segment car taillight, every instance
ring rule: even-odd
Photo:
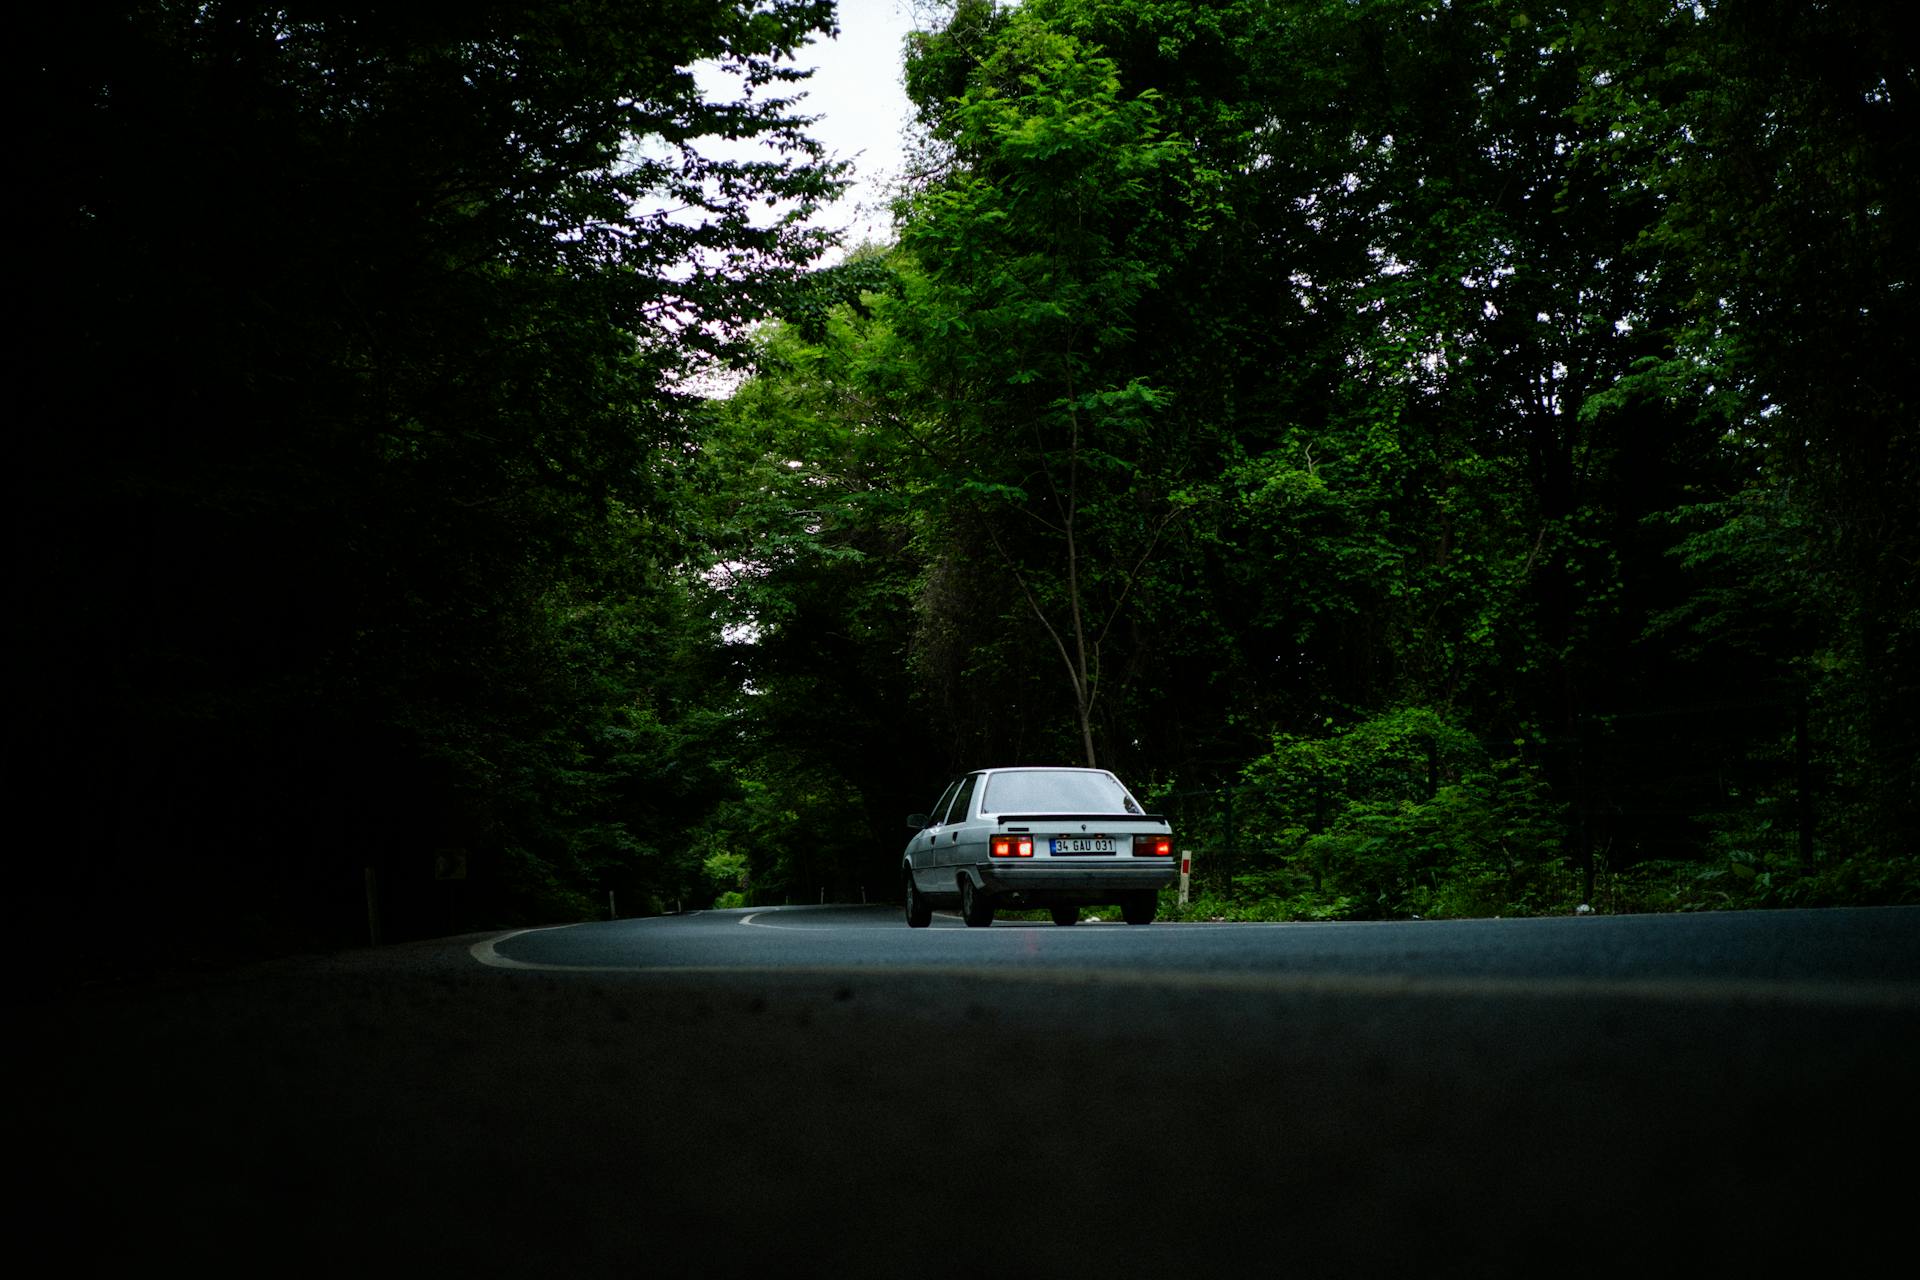
[[[998,858],[1019,857],[1033,857],[1033,841],[1030,835],[996,835],[991,837],[990,846],[991,856]]]
[[[1171,837],[1158,835],[1135,835],[1133,839],[1133,856],[1171,856]]]

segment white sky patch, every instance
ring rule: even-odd
[[[846,231],[849,248],[867,239],[882,243],[893,239],[887,197],[903,168],[904,134],[912,114],[904,89],[904,40],[916,24],[909,0],[840,0],[838,11],[841,34],[833,41],[815,41],[800,58],[803,65],[811,58],[817,70],[808,88],[808,112],[821,116],[812,132],[834,155],[854,161],[856,185],[824,216],[823,225]]]
[[[804,131],[824,146],[830,158],[851,161],[851,185],[841,199],[819,211],[808,225],[842,234],[842,249],[828,253],[818,265],[832,265],[863,242],[890,243],[893,238],[888,196],[904,169],[905,133],[912,114],[904,88],[904,48],[908,32],[936,24],[940,14],[913,0],[838,0],[839,35],[832,40],[817,37],[796,54],[794,66],[814,69],[811,78],[798,85],[770,85],[761,93],[800,97],[795,114],[816,118]],[[740,100],[743,82],[716,62],[703,62],[691,68],[702,91],[710,101],[732,102]],[[714,137],[696,139],[693,149],[714,159],[765,160],[769,143],[762,140],[730,142]],[[737,372],[702,368],[679,390],[718,398],[730,394],[741,378]],[[784,208],[757,205],[747,212],[757,225],[767,226],[784,215]],[[665,145],[657,139],[639,141],[641,149],[662,149]],[[674,212],[676,218],[701,218],[695,209]]]
[[[892,241],[889,191],[903,169],[904,134],[911,115],[903,84],[904,39],[916,25],[910,0],[838,0],[839,36],[831,40],[817,38],[796,54],[796,66],[815,69],[812,77],[801,86],[800,114],[817,117],[807,132],[824,146],[832,158],[853,162],[852,185],[844,196],[813,219],[813,226],[842,232],[846,249],[867,241]],[[739,81],[722,73],[716,64],[700,64],[693,69],[704,92],[716,100],[734,100]],[[743,144],[737,153],[710,142],[702,146],[720,156],[753,154],[753,144]]]

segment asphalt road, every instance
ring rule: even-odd
[[[675,1275],[1613,1274],[1857,1269],[1909,1250],[1920,1016],[1920,910],[1291,926],[1032,925],[906,930],[893,910],[850,908],[717,913],[424,943],[29,999],[16,1023],[25,1060],[8,1147],[27,1179],[25,1257],[46,1249],[46,1274],[117,1274],[158,1265],[204,1274]]]
[[[1289,979],[1351,979],[1402,991],[1410,984],[1486,989],[1533,984],[1570,995],[1621,988],[1655,997],[1735,987],[1759,999],[1801,998],[1844,1003],[1910,1001],[1920,990],[1920,911],[1817,911],[1462,921],[1240,925],[1158,923],[1149,927],[1084,923],[1075,927],[1002,919],[989,929],[968,929],[953,913],[937,913],[928,931],[906,930],[897,905],[763,908],[530,930],[487,939],[470,949],[481,962],[507,968],[640,973],[704,970],[724,974],[842,970],[853,976],[950,970],[1018,980],[1026,972],[1187,985],[1230,976],[1285,985]]]

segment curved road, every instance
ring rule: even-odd
[[[1862,1269],[1908,1236],[1920,1023],[1920,910],[1285,926],[997,924],[908,931],[894,908],[793,908],[581,925],[417,944],[99,990],[30,1007],[18,1028],[27,1066],[10,1135],[34,1189],[22,1215],[65,1273],[166,1267],[215,1274],[1016,1276],[1101,1275],[1600,1275],[1783,1270],[1804,1253],[1822,1275]]]
[[[1354,991],[1636,996],[1662,1000],[1739,999],[1914,1008],[1920,997],[1920,912],[1864,910],[1460,921],[1237,925],[1159,923],[1146,928],[1086,923],[1072,927],[1002,919],[989,929],[967,929],[954,914],[936,914],[931,929],[908,930],[895,906],[806,906],[747,909],[522,931],[474,943],[472,956],[491,967],[555,972],[756,974],[945,972],[1000,980],[1117,981],[1182,988],[1224,986],[1249,991],[1331,987]]]

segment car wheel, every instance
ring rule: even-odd
[[[932,905],[917,889],[911,871],[904,872],[905,904],[906,921],[910,928],[924,928],[930,924],[932,916]]]
[[[1122,902],[1121,907],[1123,918],[1128,925],[1144,925],[1152,923],[1157,911],[1157,894],[1151,893],[1134,894]]]
[[[1050,912],[1053,923],[1059,926],[1072,926],[1078,923],[1080,916],[1079,906],[1056,906],[1051,908]]]
[[[970,927],[985,927],[991,925],[994,914],[994,905],[990,896],[976,887],[970,879],[962,877],[960,881],[961,899],[961,914],[966,925]]]

